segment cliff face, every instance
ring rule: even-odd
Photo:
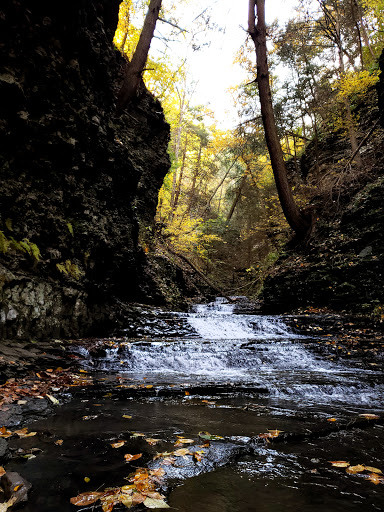
[[[361,140],[368,136],[361,149],[363,168],[360,172],[355,168],[346,166],[343,175],[335,176],[339,187],[329,187],[328,196],[313,198],[318,216],[314,234],[308,242],[294,249],[288,248],[265,283],[264,292],[264,308],[266,312],[280,313],[305,308],[327,308],[338,311],[345,311],[372,315],[377,318],[384,318],[384,209],[383,205],[384,193],[384,124],[383,120],[384,106],[384,51],[379,61],[382,71],[376,91],[371,91],[358,106],[360,118],[359,135]],[[314,163],[320,155],[320,170],[326,177],[331,174],[333,164],[343,159],[348,162],[350,155],[348,140],[334,134],[325,135],[319,146],[319,155],[315,155],[314,148],[310,146],[301,160],[303,174],[310,176],[315,174]],[[382,126],[376,122],[379,118]]]
[[[169,131],[160,105],[148,92],[117,120],[114,115],[116,94],[122,77],[124,61],[111,43],[117,22],[119,0],[70,0],[63,2],[3,0],[0,9],[1,58],[0,83],[1,104],[0,109],[1,170],[0,211],[0,334],[5,337],[81,336],[101,328],[102,332],[116,319],[121,301],[161,302],[165,299],[154,283],[146,262],[144,238],[151,230],[160,186],[169,166],[167,151]]]

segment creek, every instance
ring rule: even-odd
[[[234,314],[234,306],[221,299],[207,305],[198,305],[188,314],[178,313],[162,318],[160,324],[149,324],[140,338],[108,340],[93,351],[85,347],[79,348],[83,368],[93,380],[93,385],[72,392],[72,399],[57,408],[55,415],[30,424],[28,429],[37,431],[37,436],[13,441],[13,448],[27,451],[37,447],[36,458],[11,460],[6,469],[16,471],[33,484],[29,502],[19,510],[27,512],[94,510],[94,506],[74,507],[68,500],[79,493],[128,483],[124,479],[138,467],[158,467],[159,462],[153,460],[157,452],[172,451],[179,435],[194,441],[187,446],[193,453],[204,441],[197,435],[203,431],[219,437],[206,446],[201,460],[194,460],[192,456],[178,457],[176,463],[165,467],[166,473],[162,486],[170,506],[180,512],[222,512],[339,511],[384,510],[384,483],[374,484],[369,478],[370,470],[348,474],[345,467],[334,467],[329,461],[347,461],[352,466],[363,465],[384,470],[384,429],[380,418],[384,413],[384,378],[379,366],[365,367],[355,360],[333,360],[319,352],[319,338],[294,334],[280,318],[245,314]],[[124,453],[142,453],[140,460],[128,463],[124,461]],[[115,450],[110,443],[125,440],[124,446]],[[159,439],[156,445],[149,444],[144,438]],[[374,422],[363,414],[380,416]]]

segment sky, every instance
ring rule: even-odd
[[[213,8],[212,18],[218,25],[224,28],[225,32],[208,33],[206,38],[212,41],[209,47],[196,52],[189,51],[187,60],[190,69],[190,73],[196,83],[195,90],[192,100],[193,104],[205,104],[214,112],[220,128],[225,129],[233,128],[238,122],[235,109],[230,95],[227,91],[229,87],[239,84],[245,77],[244,73],[239,66],[233,64],[234,57],[237,50],[246,39],[246,33],[248,10],[248,0],[212,0],[209,5]],[[270,24],[276,17],[281,25],[294,14],[293,9],[298,0],[266,0],[266,21]],[[199,1],[193,3],[193,12],[185,11],[185,22],[199,11],[198,7]],[[202,11],[207,6],[207,2],[201,2]]]

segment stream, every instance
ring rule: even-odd
[[[57,407],[55,415],[29,424],[28,429],[38,432],[36,436],[12,441],[13,447],[27,453],[36,448],[36,457],[11,459],[6,470],[18,472],[34,486],[28,502],[18,510],[25,512],[59,512],[79,510],[101,510],[93,505],[77,508],[68,501],[79,493],[128,484],[125,478],[139,467],[158,468],[162,458],[154,459],[157,452],[174,452],[178,436],[191,440],[183,447],[203,451],[201,461],[190,455],[177,458],[176,463],[164,466],[165,476],[161,484],[168,506],[180,512],[222,512],[339,511],[384,510],[384,484],[369,480],[370,470],[348,473],[345,467],[335,467],[328,461],[347,461],[353,467],[359,465],[384,470],[384,425],[380,419],[384,412],[384,378],[379,366],[363,367],[355,361],[333,361],[318,352],[318,339],[293,334],[281,318],[256,315],[234,314],[234,306],[221,298],[212,303],[197,306],[189,313],[175,313],[165,320],[166,328],[163,333],[153,326],[153,336],[147,332],[140,338],[111,339],[96,352],[81,347],[82,366],[94,385],[72,390],[72,399]],[[127,463],[123,458],[126,453],[143,453],[139,460]],[[210,447],[201,448],[207,436],[211,436]],[[123,440],[126,444],[114,449],[111,444]],[[377,422],[364,414],[380,416]],[[145,439],[157,439],[152,445]]]

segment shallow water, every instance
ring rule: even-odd
[[[235,318],[228,304],[217,302],[209,306],[197,308],[190,318],[196,332],[193,338],[130,340],[114,344],[96,356],[85,352],[84,366],[93,373],[94,385],[76,392],[74,400],[57,408],[57,415],[29,425],[29,429],[38,431],[38,436],[11,441],[15,448],[40,447],[43,451],[31,460],[13,459],[6,468],[17,471],[34,485],[29,503],[19,510],[23,512],[64,512],[80,509],[69,504],[69,498],[84,491],[127,484],[125,479],[135,468],[151,464],[156,452],[172,451],[178,434],[193,439],[196,446],[202,442],[197,433],[204,431],[223,436],[224,440],[211,442],[218,450],[209,467],[194,461],[188,468],[178,469],[164,484],[170,506],[180,512],[206,512],[355,511],[384,509],[384,484],[375,485],[366,478],[368,472],[350,475],[342,468],[333,467],[328,461],[337,460],[384,469],[384,429],[380,422],[353,428],[361,413],[384,415],[384,389],[382,372],[362,369],[358,366],[326,360],[313,349],[317,342],[292,335],[279,319],[264,317]],[[269,429],[297,434],[283,442],[256,442],[251,450],[251,439]],[[160,439],[159,445],[151,446],[142,438],[132,437],[133,432],[143,433],[147,437]],[[143,453],[142,459],[127,464],[122,456],[126,453]],[[239,446],[244,450],[225,458],[219,454]],[[119,449],[111,448],[110,443],[122,439],[127,443]],[[329,432],[331,425],[343,425],[340,431]],[[228,337],[216,338],[221,326]]]

